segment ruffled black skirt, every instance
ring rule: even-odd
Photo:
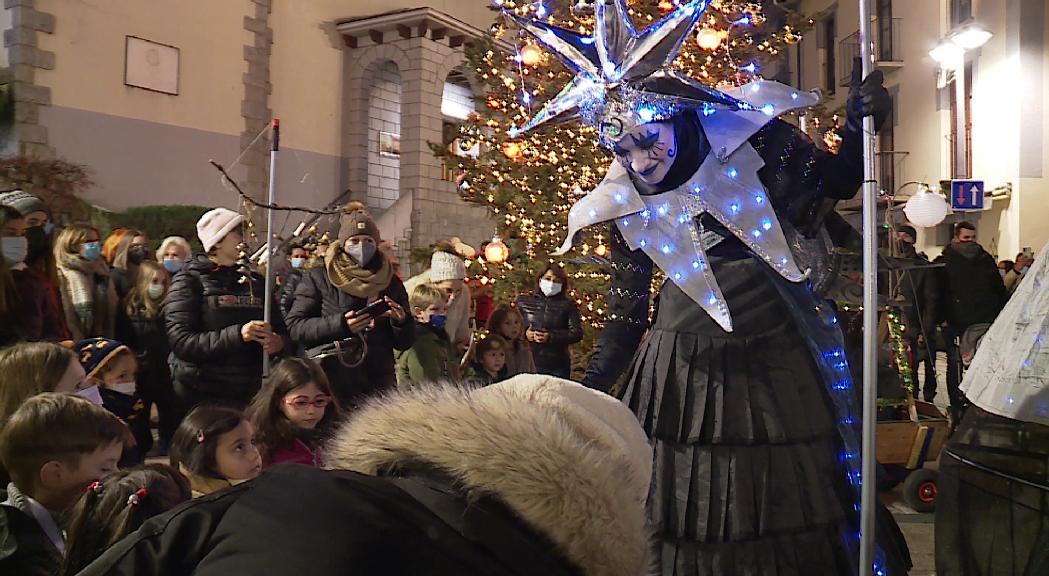
[[[649,500],[651,526],[658,538],[663,575],[851,575],[855,570],[843,537],[854,500],[838,458],[840,442],[829,393],[804,339],[781,295],[759,263],[748,259],[714,264],[734,319],[734,332],[726,333],[670,281],[664,285],[654,325],[640,348],[618,394],[637,416],[654,444],[654,468]]]

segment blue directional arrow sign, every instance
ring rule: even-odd
[[[984,209],[984,182],[973,180],[953,180],[951,184],[951,205],[953,210],[958,211],[976,211]]]

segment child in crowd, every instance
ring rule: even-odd
[[[287,358],[276,366],[247,410],[247,416],[256,429],[256,439],[265,464],[296,463],[321,467],[323,463],[317,451],[318,445],[341,414],[341,409],[333,395],[329,381],[319,364],[307,359]]]
[[[65,543],[61,519],[90,483],[115,472],[125,443],[132,441],[126,425],[103,408],[71,394],[45,393],[30,398],[8,419],[0,433],[0,459],[11,476],[0,509],[0,574],[25,576],[52,575],[58,572],[65,550]]]
[[[170,353],[162,312],[163,303],[171,281],[171,276],[161,264],[147,260],[139,265],[134,285],[125,299],[122,321],[118,322],[118,338],[132,349],[138,361],[138,394],[144,404],[144,411],[149,414],[153,405],[157,407],[160,444],[164,454],[177,425],[174,397],[168,360]]]
[[[510,346],[504,338],[494,334],[490,334],[479,343],[475,350],[475,361],[467,368],[466,379],[475,384],[482,386],[486,386],[506,379],[506,357]]]
[[[191,498],[191,490],[187,479],[171,467],[161,464],[152,464],[140,468],[120,471],[88,486],[73,511],[67,537],[66,556],[60,573],[64,576],[74,576],[109,548],[142,525],[146,520],[162,513]]]
[[[103,338],[90,338],[77,343],[75,348],[88,380],[97,384],[105,408],[127,423],[135,439],[135,445],[126,450],[120,465],[124,467],[140,464],[151,447],[153,442],[149,424],[149,414],[145,408],[145,404],[137,393],[136,375],[138,371],[138,363],[132,350],[120,342]]]
[[[254,427],[241,411],[229,407],[212,405],[200,405],[192,410],[182,421],[175,433],[170,450],[170,464],[189,479],[194,498],[202,496],[255,478],[262,470],[262,458],[255,444]]]
[[[536,369],[532,354],[531,349],[525,337],[524,322],[519,310],[509,304],[501,304],[493,311],[488,320],[487,327],[489,334],[500,336],[507,342],[508,346],[506,353],[506,378],[523,373],[535,373]]]
[[[409,303],[416,320],[416,336],[413,346],[409,349],[397,353],[397,384],[401,387],[411,387],[424,382],[443,380],[457,381],[460,377],[458,354],[445,329],[445,322],[447,318],[447,297],[444,291],[432,284],[420,284],[412,292]]]

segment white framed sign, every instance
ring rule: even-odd
[[[132,36],[126,36],[125,73],[125,85],[166,94],[179,95],[180,53],[179,48]]]

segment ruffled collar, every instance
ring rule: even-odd
[[[815,104],[819,95],[799,92],[779,83],[760,81],[740,87],[740,97],[748,99],[756,109],[751,111],[721,111],[711,114],[700,113],[700,123],[712,149],[690,179],[674,189],[655,195],[640,195],[623,166],[614,161],[602,182],[572,207],[569,214],[569,235],[556,254],[565,254],[570,248],[575,234],[581,229],[601,222],[614,221],[630,248],[644,251],[681,290],[700,306],[727,332],[732,332],[731,313],[707,260],[704,233],[693,220],[707,212],[783,277],[792,282],[802,282],[808,275],[798,267],[785,233],[757,173],[765,164],[748,140],[771,120],[769,110],[781,113]]]

